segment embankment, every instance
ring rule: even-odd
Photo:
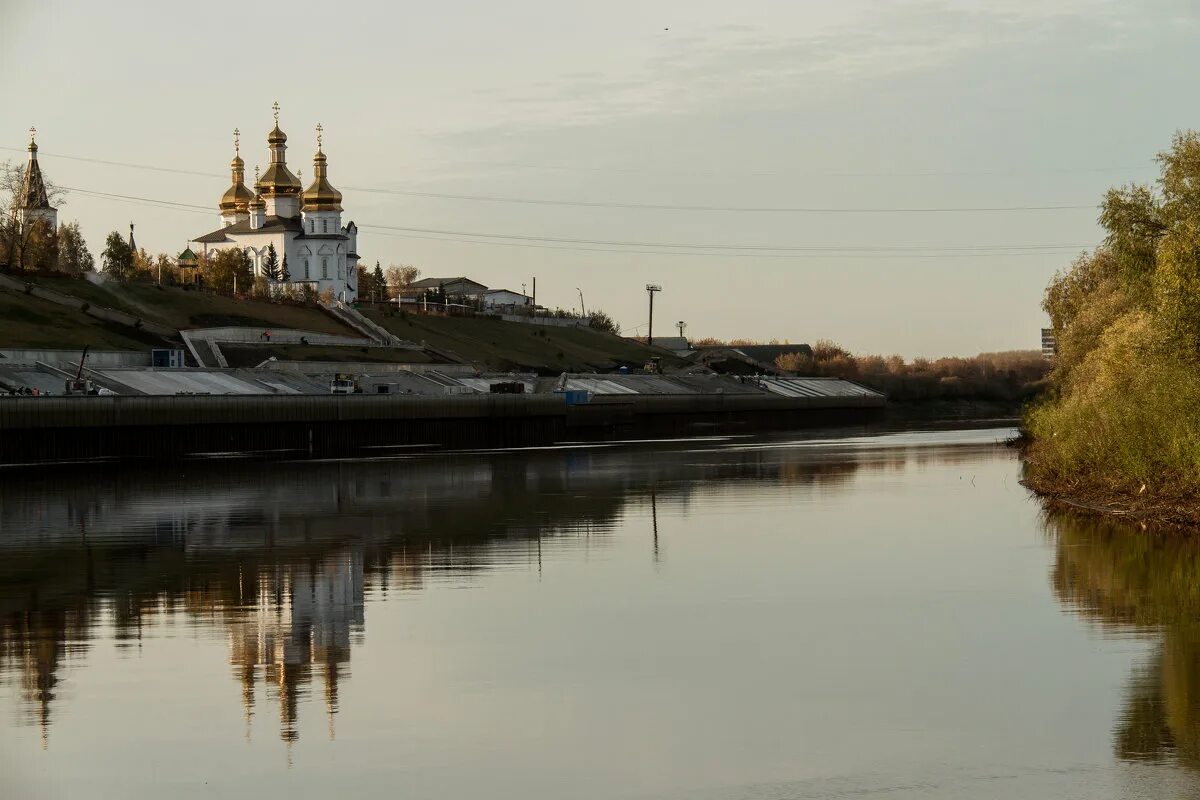
[[[0,464],[99,459],[146,459],[171,460],[224,454],[333,457],[384,455],[415,447],[461,448],[539,446],[582,440],[593,441],[647,437],[674,437],[864,423],[880,418],[884,408],[883,397],[787,397],[763,395],[629,396],[598,398],[590,404],[567,405],[562,395],[500,395],[429,397],[333,395],[325,396],[225,396],[6,398],[0,401]]]

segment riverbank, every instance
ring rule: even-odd
[[[869,423],[882,417],[886,400],[875,392],[844,396],[788,396],[763,392],[742,394],[644,395],[598,395],[581,404],[570,404],[565,394],[485,394],[426,397],[385,394],[357,395],[182,396],[21,397],[0,400],[0,464],[93,460],[149,460],[174,461],[200,457],[257,457],[268,458],[380,456],[418,448],[463,449],[552,446],[568,442],[688,437]]]
[[[1102,487],[1079,482],[1063,483],[1027,477],[1020,482],[1036,495],[1049,508],[1115,518],[1146,526],[1200,532],[1200,501],[1190,496],[1170,496],[1133,492],[1116,487]]]

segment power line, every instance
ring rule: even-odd
[[[785,245],[778,246],[705,244],[549,237],[509,234],[489,233],[397,226],[362,224],[358,227],[402,232],[517,241],[528,241],[564,244],[578,244],[623,247],[648,247],[668,249],[688,249],[726,251],[764,251],[831,252],[859,251],[867,253],[886,252],[898,250],[913,251],[923,250],[934,251],[1011,250],[1034,249],[1075,250],[1088,245],[1066,245],[1062,244],[1040,245],[998,245],[951,247],[929,246],[879,246],[871,247],[837,246]]]
[[[973,177],[1026,175],[1128,173],[1156,165],[1153,159],[1137,165],[1094,167],[1050,167],[974,170],[917,170],[897,171],[813,170],[804,168],[763,170],[666,169],[653,167],[622,167],[616,166],[594,167],[566,164],[543,164],[524,162],[479,160],[453,162],[445,168],[453,169],[465,166],[510,167],[539,170],[629,174],[704,175],[735,177],[753,176],[757,177],[780,176],[846,178],[851,177],[913,178],[926,177]],[[207,177],[224,178],[224,173],[208,172],[137,164],[41,151],[41,155],[93,163]],[[12,152],[25,152],[26,148],[0,146],[0,150]]]
[[[477,202],[589,208],[607,208],[629,210],[679,211],[707,213],[782,213],[809,214],[907,214],[930,213],[1008,213],[1077,210],[1097,210],[1097,204],[1068,204],[989,206],[864,207],[768,206],[729,206],[571,200],[429,192],[372,187],[344,186],[348,190],[383,195]],[[215,178],[225,177],[220,174],[51,153],[41,153],[47,157],[56,157],[110,166]],[[3,147],[2,150],[17,151],[17,148]]]
[[[65,186],[61,186],[60,188],[66,191],[106,199],[149,204],[170,209],[199,213],[212,214],[212,209],[206,206],[149,198],[110,193]]]
[[[1056,249],[1051,251],[951,253],[919,254],[863,254],[833,253],[824,254],[806,253],[755,253],[646,250],[551,245],[522,242],[507,242],[386,232],[375,231],[375,235],[401,239],[412,239],[491,246],[560,250],[575,252],[592,252],[683,257],[706,257],[756,259],[828,260],[837,259],[904,259],[1018,257],[1049,255],[1060,255],[1065,252],[1076,252],[1090,247]],[[375,228],[370,225],[360,225],[361,228]]]
[[[634,242],[543,237],[378,225],[364,223],[357,226],[392,238],[415,239],[483,245],[576,251],[652,255],[740,258],[810,258],[836,259],[1006,257],[1052,255],[1088,249],[1094,245],[1073,244],[989,245],[940,246],[926,245],[834,246],[807,246],[716,245],[685,243]],[[145,197],[103,192],[75,187],[61,187],[65,190],[101,199],[144,204],[169,210],[209,215],[213,210],[205,206]]]

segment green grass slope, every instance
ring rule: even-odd
[[[131,313],[176,329],[233,326],[272,328],[286,328],[360,337],[360,333],[343,325],[320,309],[242,299],[173,287],[161,287],[150,284],[108,282],[101,287],[78,278],[39,276],[30,279],[36,284],[81,298],[91,303]]]
[[[80,350],[86,345],[102,350],[145,350],[153,347],[176,346],[156,336],[124,326],[95,319],[78,310],[6,289],[0,289],[0,348],[36,348]]]
[[[399,337],[450,352],[495,370],[530,370],[549,375],[570,371],[584,371],[610,369],[623,364],[641,366],[652,356],[661,357],[664,366],[679,364],[679,360],[662,351],[591,329],[545,327],[485,318],[439,317],[361,309],[363,313]]]

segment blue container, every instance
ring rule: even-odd
[[[563,392],[566,404],[568,406],[588,404],[590,401],[590,393],[585,390],[571,390]]]

